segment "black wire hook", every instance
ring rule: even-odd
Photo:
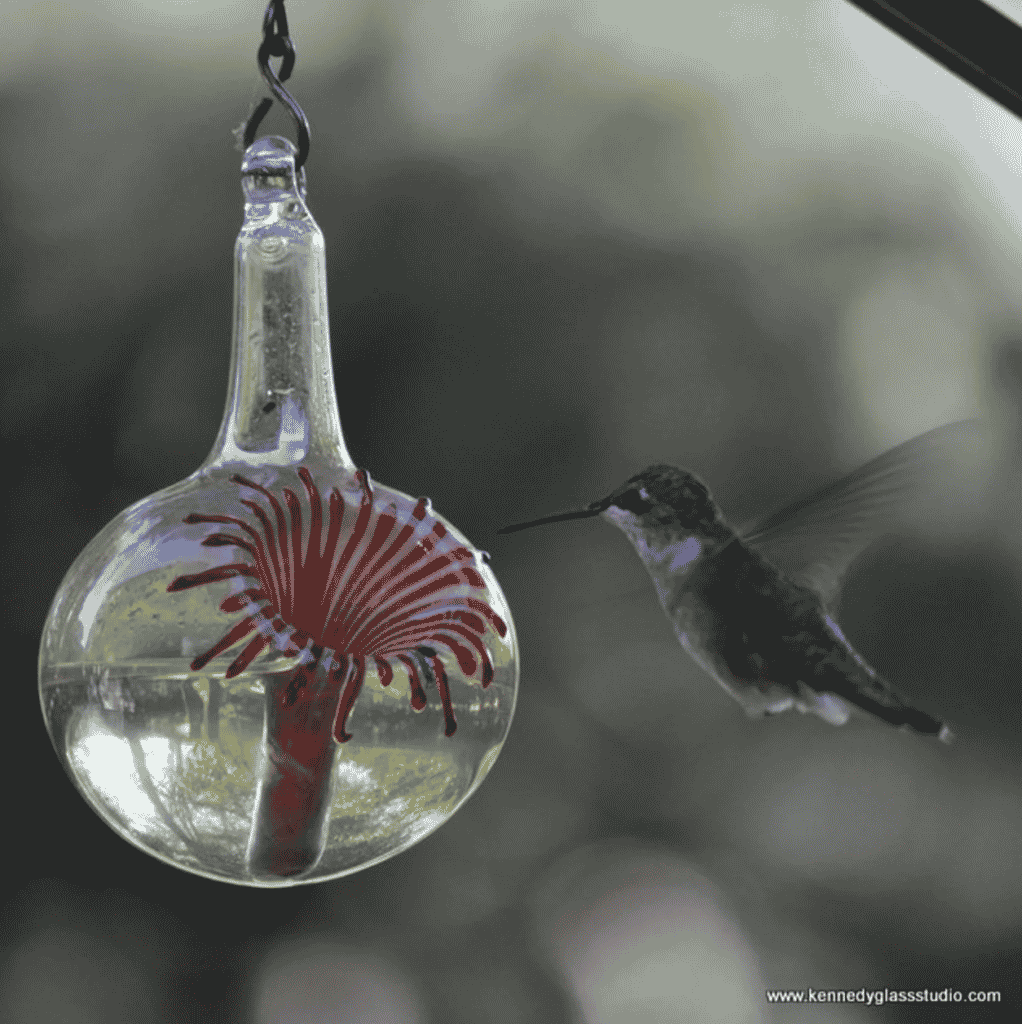
[[[290,77],[295,61],[295,51],[289,33],[283,0],[270,0],[263,17],[263,40],[257,52],[257,58],[261,74],[276,98],[287,107],[295,121],[298,139],[298,152],[295,167],[296,176],[307,159],[310,146],[310,136],[308,120],[300,107],[281,83]],[[272,105],[273,99],[266,96],[251,114],[245,126],[244,135],[244,145],[246,149],[255,141],[255,135],[261,121]],[[275,74],[269,64],[270,56],[282,58],[279,74]]]

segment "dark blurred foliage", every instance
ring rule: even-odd
[[[1017,426],[1002,435],[1001,500],[956,546],[906,537],[877,548],[856,566],[841,608],[846,633],[885,674],[959,726],[960,743],[948,750],[857,720],[841,731],[797,716],[753,723],[682,655],[624,539],[593,523],[498,540],[498,525],[591,500],[646,463],[662,458],[700,470],[738,520],[837,475],[854,445],[838,352],[840,318],[879,260],[925,256],[969,264],[970,227],[939,170],[921,184],[902,168],[804,161],[802,198],[764,238],[697,215],[730,146],[720,108],[696,88],[672,100],[578,69],[575,52],[551,44],[515,59],[498,91],[510,127],[476,148],[428,144],[394,97],[392,44],[370,29],[335,72],[291,81],[313,124],[309,205],[327,237],[334,364],[348,449],[377,478],[433,502],[492,556],[516,617],[524,666],[517,718],[501,758],[478,794],[446,826],[404,855],[334,883],[274,893],[220,885],[163,867],[117,838],[74,792],[51,752],[36,699],[36,651],[48,604],[76,553],[121,508],[189,474],[205,456],[220,420],[228,364],[232,242],[240,220],[239,157],[228,145],[244,99],[227,87],[202,93],[112,62],[9,84],[0,98],[0,295],[5,388],[5,645],[11,682],[4,755],[8,860],[0,1014],[10,1021],[324,1021],[298,969],[337,980],[319,999],[375,1007],[380,1022],[916,1020],[913,1008],[826,1007],[809,1016],[766,1006],[764,986],[1000,989],[1016,1007],[1022,915],[1019,755],[1022,600],[1015,478],[1019,467],[1020,327],[1007,322],[988,366],[993,406]],[[573,135],[558,174],[529,125],[562,116]],[[932,1020],[996,1020],[995,1009],[928,1007]],[[613,213],[620,189],[649,194],[628,216]],[[684,166],[660,181],[651,169],[665,149]],[[657,210],[692,210],[665,228]],[[290,131],[276,113],[264,130]]]

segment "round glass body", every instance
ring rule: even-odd
[[[482,558],[458,531],[420,501],[355,475],[312,465],[200,473],[126,510],[95,538],[73,565],[52,608],[44,633],[40,671],[41,702],[51,738],[70,777],[98,813],[121,835],[150,854],[210,878],[273,887],[335,877],[395,855],[445,822],[478,786],[498,755],[513,716],[517,678],[513,625],[499,587]]]

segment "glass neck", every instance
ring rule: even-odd
[[[324,236],[306,207],[304,169],[296,179],[294,164],[295,147],[286,139],[271,137],[258,140],[246,151],[242,166],[242,188],[245,196],[244,219],[235,247],[233,342],[227,402],[219,436],[202,469],[229,463],[293,465],[313,455],[354,471],[342,434],[333,379],[328,320]]]

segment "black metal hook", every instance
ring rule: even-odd
[[[295,167],[296,174],[306,162],[310,146],[310,135],[308,121],[303,111],[281,83],[290,77],[295,61],[295,51],[289,33],[283,0],[270,0],[263,17],[263,40],[258,50],[257,58],[261,74],[275,97],[288,108],[295,122],[298,139],[298,152]],[[266,96],[251,114],[245,126],[244,137],[245,149],[253,143],[258,127],[274,100]],[[270,56],[282,58],[279,74],[275,74],[269,64]]]

